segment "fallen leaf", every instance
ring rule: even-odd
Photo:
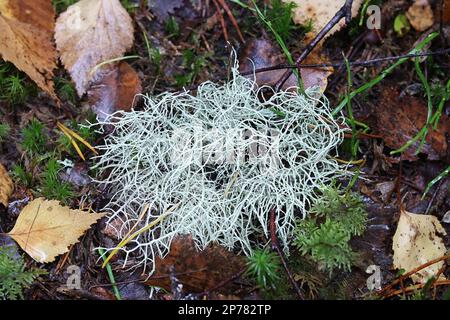
[[[148,285],[161,287],[169,291],[171,291],[170,270],[173,265],[175,272],[175,276],[183,285],[183,290],[190,292],[203,292],[213,288],[224,280],[230,278],[241,270],[245,264],[245,260],[222,247],[216,245],[208,247],[202,251],[197,250],[194,242],[190,236],[180,236],[172,241],[170,252],[164,259],[158,258],[156,260],[155,272],[145,283]]]
[[[240,72],[243,73],[251,72],[255,69],[260,69],[286,63],[285,57],[277,45],[263,38],[261,39],[253,39],[247,42],[243,50],[240,60]],[[302,68],[300,73],[303,83],[305,89],[310,87],[317,86],[324,92],[328,83],[327,79],[332,73],[331,69],[319,68]],[[255,79],[256,83],[260,86],[266,85],[270,86],[274,86],[281,77],[285,73],[286,69],[280,69],[261,72],[254,74],[249,74],[248,78]],[[317,51],[313,51],[303,63],[307,64],[326,63],[325,56],[317,54]],[[293,73],[284,84],[282,88],[284,90],[298,85],[295,75]]]
[[[97,115],[100,121],[104,121],[107,116],[118,110],[130,111],[134,104],[135,96],[141,92],[142,90],[141,80],[135,70],[126,62],[122,62],[101,73],[89,88],[88,93],[89,104]]]
[[[70,6],[67,10],[59,16],[56,23],[55,36],[57,48],[60,53],[61,60],[73,79],[78,93],[80,97],[85,93],[95,73],[93,68],[103,62],[116,58],[120,58],[132,46],[134,41],[132,20],[126,10],[124,9],[119,0],[82,0]]]
[[[393,238],[393,252],[394,250],[393,261],[394,267],[398,269],[403,269],[408,272],[431,260],[441,257],[446,254],[446,249],[442,237],[446,232],[435,216],[410,213],[402,209],[396,232]],[[429,278],[437,274],[444,262],[441,261],[421,270],[410,277],[415,282],[426,283]]]
[[[150,9],[154,14],[160,21],[166,21],[169,17],[169,15],[174,13],[174,10],[182,6],[183,4],[183,0],[151,0],[153,1],[149,1],[148,5]]]
[[[68,251],[68,247],[77,242],[87,229],[105,214],[101,213],[89,213],[79,210],[73,210],[67,207],[61,206],[58,201],[39,198],[29,203],[22,211],[19,216],[13,229],[8,233],[19,245],[22,249],[26,252],[35,260],[42,263],[53,262],[56,256]]]
[[[23,71],[43,90],[56,100],[58,100],[54,90],[53,75],[53,71],[56,67],[56,52],[53,41],[54,24],[55,14],[51,0],[18,1],[10,0],[0,0],[0,55],[4,60],[12,62],[17,68]]]
[[[426,122],[427,116],[427,107],[425,102],[421,99],[407,95],[401,97],[399,88],[386,86],[381,94],[380,100],[375,111],[371,116],[376,120],[372,126],[375,132],[374,133],[382,136],[386,146],[392,149],[397,149],[401,147],[415,136],[422,128]],[[429,130],[426,141],[421,150],[421,153],[426,154],[429,160],[438,160],[446,156],[448,148],[446,133],[450,132],[450,120],[446,115],[442,115],[437,130]],[[403,159],[411,161],[419,159],[415,154],[421,141],[418,141],[405,151],[402,155]]]
[[[4,205],[6,207],[8,207],[9,199],[14,189],[14,185],[13,182],[9,176],[7,171],[4,166],[0,163],[0,203]]]
[[[320,30],[324,27],[341,8],[345,4],[346,0],[324,0],[320,1],[314,0],[281,0],[286,3],[296,3],[294,10],[294,15],[293,19],[296,24],[307,25],[311,20],[313,29],[307,36],[307,38],[311,38],[318,34]],[[352,15],[354,18],[358,13],[360,7],[364,0],[353,0]],[[343,18],[326,36],[327,37],[340,30],[345,26],[345,22]]]
[[[416,0],[410,7],[406,13],[406,17],[407,17],[412,27],[417,31],[421,32],[426,30],[432,26],[434,22],[434,18],[433,11],[428,1],[429,0]]]
[[[250,39],[246,44],[240,56],[239,64],[241,73],[253,72],[254,69],[259,69],[269,67],[287,62],[279,47],[267,39],[262,38],[260,39]],[[254,79],[259,86],[267,85],[270,86],[274,86],[281,77],[285,73],[286,69],[279,69],[256,73],[255,76],[251,73],[247,78]],[[295,75],[293,73],[285,83],[281,89],[285,90],[290,87],[293,87],[298,85]]]
[[[319,87],[322,94],[326,90],[328,83],[328,77],[333,74],[333,67],[329,68],[301,68],[300,72],[303,83],[305,89],[313,87]],[[326,58],[323,54],[320,54],[318,50],[314,50],[305,60],[302,64],[322,64],[328,62]]]
[[[444,0],[443,13],[443,23],[450,25],[450,0]]]

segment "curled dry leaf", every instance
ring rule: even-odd
[[[118,110],[130,111],[134,104],[134,99],[136,95],[140,93],[142,89],[141,81],[135,70],[126,62],[121,62],[106,70],[102,70],[96,78],[97,78],[92,84],[88,91],[89,104],[97,115],[100,120],[104,121],[107,116]]]
[[[294,10],[294,22],[303,25],[307,25],[312,20],[313,29],[307,37],[307,38],[311,38],[318,34],[319,32],[332,18],[341,8],[345,4],[345,0],[323,0],[319,1],[315,0],[282,0],[283,2],[288,3],[292,2],[296,4],[296,8]],[[364,0],[353,0],[352,15],[354,18],[358,13],[360,7]],[[345,26],[345,22],[343,18],[327,35],[327,37],[338,31]]]
[[[244,267],[245,263],[243,258],[236,255],[222,247],[216,245],[208,247],[201,251],[197,250],[194,242],[190,236],[181,236],[176,238],[172,242],[170,252],[164,259],[158,257],[156,261],[155,272],[146,282],[147,285],[162,287],[169,291],[171,290],[171,282],[170,278],[171,272],[171,267],[174,267],[175,276],[183,285],[184,289],[188,292],[203,292],[212,289],[223,281],[231,277],[240,271]]]
[[[408,272],[431,260],[441,257],[446,254],[446,249],[442,237],[446,232],[435,216],[410,213],[402,209],[395,235],[393,239],[393,249],[394,253],[393,260],[394,267],[398,269],[403,269]],[[442,261],[419,271],[411,277],[414,282],[426,283],[429,278],[437,274],[444,262]]]
[[[57,20],[55,32],[56,44],[62,61],[75,83],[78,94],[81,96],[85,93],[90,81],[94,75],[94,68],[101,63],[116,58],[122,57],[125,52],[130,49],[134,41],[132,20],[126,10],[124,9],[119,0],[82,0],[67,8],[66,12],[62,13]]]
[[[406,13],[406,15],[410,23],[415,30],[421,32],[426,30],[432,26],[434,22],[434,18],[433,11],[428,1],[429,0],[417,0],[411,6]]]
[[[21,1],[9,0],[0,0],[0,55],[4,60],[12,62],[17,68],[23,71],[43,90],[56,100],[58,100],[54,91],[53,76],[53,71],[56,66],[56,52],[53,41],[53,36],[55,13],[51,1],[47,0]]]
[[[42,263],[46,263],[54,261],[55,257],[67,251],[69,246],[77,242],[87,229],[99,219],[103,217],[104,213],[89,213],[79,210],[73,210],[67,207],[61,206],[58,201],[39,198],[29,203],[22,211],[19,216],[13,229],[8,233],[20,246],[25,251],[35,260]]]
[[[7,171],[4,166],[0,163],[0,203],[4,205],[6,207],[8,207],[9,199],[14,189],[14,185],[13,182],[9,176]]]

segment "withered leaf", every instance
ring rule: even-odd
[[[373,127],[375,133],[381,135],[386,145],[392,149],[397,149],[401,147],[418,133],[426,123],[427,115],[427,109],[426,102],[421,99],[407,95],[401,97],[399,88],[386,86],[383,90],[380,100],[376,107],[372,115],[376,119]],[[424,145],[421,149],[421,153],[427,154],[429,160],[438,160],[447,155],[448,147],[446,133],[450,132],[450,120],[447,116],[442,115],[436,131],[430,128]],[[413,161],[419,159],[415,154],[420,144],[419,140],[403,153],[403,159]]]
[[[70,7],[58,17],[56,24],[55,35],[57,48],[60,53],[61,60],[75,82],[77,91],[80,96],[84,94],[91,80],[95,74],[94,69],[100,63],[116,58],[122,57],[125,52],[130,49],[134,41],[132,19],[121,4],[119,0],[82,0],[70,6]]]
[[[105,120],[107,116],[118,110],[130,111],[133,106],[135,96],[141,92],[142,88],[140,78],[134,69],[127,62],[122,62],[101,72],[95,77],[98,78],[94,81],[88,91],[89,104],[97,115],[100,120]]]
[[[264,68],[286,63],[285,57],[277,45],[266,39],[263,38],[259,39],[251,39],[245,46],[239,62],[241,74],[251,72],[256,69]],[[301,68],[300,74],[305,89],[311,87],[318,86],[322,92],[326,89],[328,83],[327,79],[332,73],[332,69],[310,68]],[[285,73],[286,69],[280,69],[261,72],[254,74],[250,74],[248,77],[255,80],[259,86],[267,85],[274,86],[281,77]],[[323,56],[314,51],[308,57],[303,63],[308,64],[322,63],[326,62]],[[284,90],[289,88],[299,86],[296,77],[293,73],[284,84],[282,88]]]
[[[8,174],[7,170],[5,168],[1,163],[0,166],[0,203],[4,205],[6,207],[8,207],[9,199],[14,189],[14,185],[13,182]]]
[[[54,24],[55,14],[51,0],[18,1],[10,0],[0,0],[0,55],[4,60],[12,62],[17,68],[23,71],[43,90],[56,100],[58,100],[54,90],[53,75],[53,71],[56,67],[56,52],[53,41]]]
[[[39,198],[29,203],[21,212],[13,229],[8,233],[19,245],[22,249],[26,252],[35,260],[42,263],[46,263],[54,261],[55,257],[67,251],[69,246],[77,242],[87,229],[105,214],[101,213],[89,213],[79,210],[73,210],[67,207],[61,206],[58,201]]]
[[[173,265],[176,278],[183,284],[183,288],[188,292],[202,292],[213,288],[224,280],[229,278],[236,274],[244,267],[245,263],[243,258],[236,255],[217,245],[210,246],[201,252],[197,250],[194,242],[190,236],[180,236],[172,241],[170,252],[164,259],[156,258],[156,271],[146,282],[147,285],[162,287],[169,291],[171,290],[170,270]]]
[[[436,217],[429,215],[415,214],[402,210],[395,235],[393,239],[393,248],[394,254],[393,258],[394,268],[403,269],[408,272],[434,259],[442,257],[447,252],[443,241],[442,236],[446,234],[444,229]],[[426,283],[430,277],[436,275],[439,270],[445,262],[441,261],[419,271],[411,277],[414,282]]]

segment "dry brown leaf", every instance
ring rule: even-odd
[[[7,171],[4,166],[0,163],[0,203],[7,207],[9,202],[9,198],[14,190],[14,186],[13,182],[9,176]]]
[[[23,71],[43,90],[58,101],[54,90],[53,77],[53,71],[56,67],[56,52],[53,41],[54,24],[55,14],[51,0],[18,1],[8,0],[0,0],[0,55],[4,60],[12,62],[17,68]]]
[[[308,24],[311,19],[313,24],[313,29],[307,37],[307,38],[311,38],[317,34],[332,18],[341,8],[345,4],[345,0],[323,0],[319,1],[315,0],[282,0],[283,2],[288,3],[292,2],[297,5],[294,11],[294,17],[293,19],[295,23],[304,25]],[[353,0],[352,15],[354,18],[358,13],[360,7],[364,0]],[[346,24],[343,18],[327,35],[327,37],[338,31]]]
[[[371,116],[375,121],[370,125],[374,128],[374,133],[382,136],[386,146],[394,150],[402,147],[405,143],[414,138],[426,123],[427,115],[427,109],[426,102],[422,99],[407,95],[401,96],[399,87],[393,86],[385,86],[381,94],[380,100]],[[438,160],[446,157],[449,148],[446,135],[450,130],[450,120],[446,115],[442,115],[436,130],[429,130],[425,143],[421,149],[421,153],[426,154],[429,160]],[[415,154],[420,145],[419,140],[402,154],[402,158],[406,160],[413,161],[418,160],[418,156]]]
[[[251,39],[246,44],[241,55],[239,65],[241,73],[251,72],[256,69],[264,68],[286,63],[286,59],[284,55],[276,44],[266,39],[263,38],[259,39]],[[303,83],[305,89],[318,85],[323,93],[326,89],[328,82],[327,78],[332,74],[332,68],[302,68],[300,72]],[[286,71],[286,69],[279,69],[263,72],[259,72],[254,75],[250,74],[247,78],[254,79],[259,86],[267,85],[273,87]],[[307,58],[303,63],[308,64],[323,63],[327,62],[324,56],[319,53],[315,49]],[[283,85],[282,89],[286,90],[289,88],[299,86],[296,77],[293,73]]]
[[[446,232],[436,217],[429,215],[413,214],[402,209],[396,232],[393,238],[393,249],[394,253],[393,260],[394,267],[398,269],[403,269],[408,272],[431,260],[441,257],[446,254],[446,249],[442,237]],[[419,271],[411,277],[414,282],[426,283],[429,278],[437,274],[444,262],[441,261]]]
[[[126,10],[124,9],[119,0],[82,0],[71,6],[57,18],[55,36],[57,48],[60,53],[61,59],[64,65],[69,72],[76,85],[77,92],[81,97],[85,92],[93,76],[94,67],[103,62],[116,58],[122,57],[125,52],[130,49],[134,41],[132,20]]]
[[[429,0],[417,0],[411,6],[406,13],[406,15],[410,23],[415,30],[421,32],[426,30],[432,26],[434,22],[434,18],[433,11],[428,1]]]
[[[219,245],[210,246],[202,251],[198,251],[195,246],[194,242],[190,236],[181,236],[174,239],[172,242],[169,254],[163,259],[157,258],[156,261],[155,272],[145,283],[148,285],[162,287],[169,291],[171,290],[171,281],[169,277],[171,273],[171,267],[174,267],[175,275],[187,292],[202,292],[212,289],[224,280],[229,278],[239,272],[245,264],[244,258],[237,256]],[[226,288],[221,288],[221,293],[227,293]]]
[[[101,213],[89,213],[79,210],[72,210],[67,207],[61,206],[57,200],[47,200],[43,198],[38,198],[29,203],[21,212],[13,229],[8,233],[20,246],[25,251],[35,260],[42,263],[46,263],[54,261],[55,257],[67,251],[69,246],[77,242],[87,229],[105,214]]]
[[[333,74],[333,67],[327,68],[302,68],[300,72],[303,83],[304,88],[319,87],[322,93],[326,90],[328,83],[328,77]],[[328,62],[325,56],[317,51],[319,50],[314,50],[306,59],[302,64],[322,64]]]
[[[102,121],[106,119],[107,115],[111,114],[118,110],[130,111],[133,106],[134,98],[142,90],[141,81],[135,70],[126,62],[122,62],[115,65],[97,76],[98,80],[95,80],[88,90],[88,96],[90,105],[98,116],[98,119]]]

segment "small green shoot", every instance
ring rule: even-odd
[[[120,292],[118,289],[115,279],[111,266],[108,262],[106,265],[106,267],[107,273],[115,296],[117,300],[121,300],[121,297]],[[104,249],[100,248],[98,248],[98,250],[103,260],[105,261],[105,253]]]
[[[8,124],[4,123],[0,123],[0,143],[3,143],[5,139],[9,134],[10,130],[10,126]]]
[[[398,15],[397,15],[394,21],[394,30],[400,38],[407,34],[410,30],[410,24],[405,14],[400,14]]]
[[[56,77],[55,80],[55,86],[59,97],[72,103],[76,103],[77,95],[76,90],[72,82],[62,77]]]
[[[180,34],[180,28],[178,23],[174,17],[172,16],[170,16],[165,25],[165,31],[167,32],[168,36],[168,38],[177,38]]]
[[[364,92],[378,84],[380,82],[396,69],[396,68],[404,63],[410,59],[406,57],[398,60],[393,64],[381,72],[377,77],[349,93],[338,105],[332,112],[333,115],[337,115],[347,104],[349,99],[353,99],[357,95]],[[413,49],[408,53],[411,55],[419,53],[424,47],[439,35],[437,32],[434,32],[429,35]]]
[[[31,154],[43,154],[45,151],[48,138],[44,130],[44,125],[39,121],[33,118],[28,125],[22,130],[22,145],[25,151]]]
[[[12,168],[12,174],[15,180],[27,187],[31,187],[33,183],[33,177],[31,173],[28,173],[22,164],[14,164]]]
[[[278,272],[279,274],[281,263],[280,265],[280,260],[276,253],[272,252],[266,248],[264,249],[257,249],[248,257],[246,274],[257,282],[257,283],[262,289],[266,289],[273,286],[275,282],[279,277]]]
[[[58,200],[68,205],[69,200],[74,197],[74,193],[71,187],[71,185],[65,182],[62,182],[58,176],[59,171],[61,170],[61,167],[55,158],[49,158],[46,168],[42,174],[41,185],[41,192],[44,197],[48,199],[53,199]]]

